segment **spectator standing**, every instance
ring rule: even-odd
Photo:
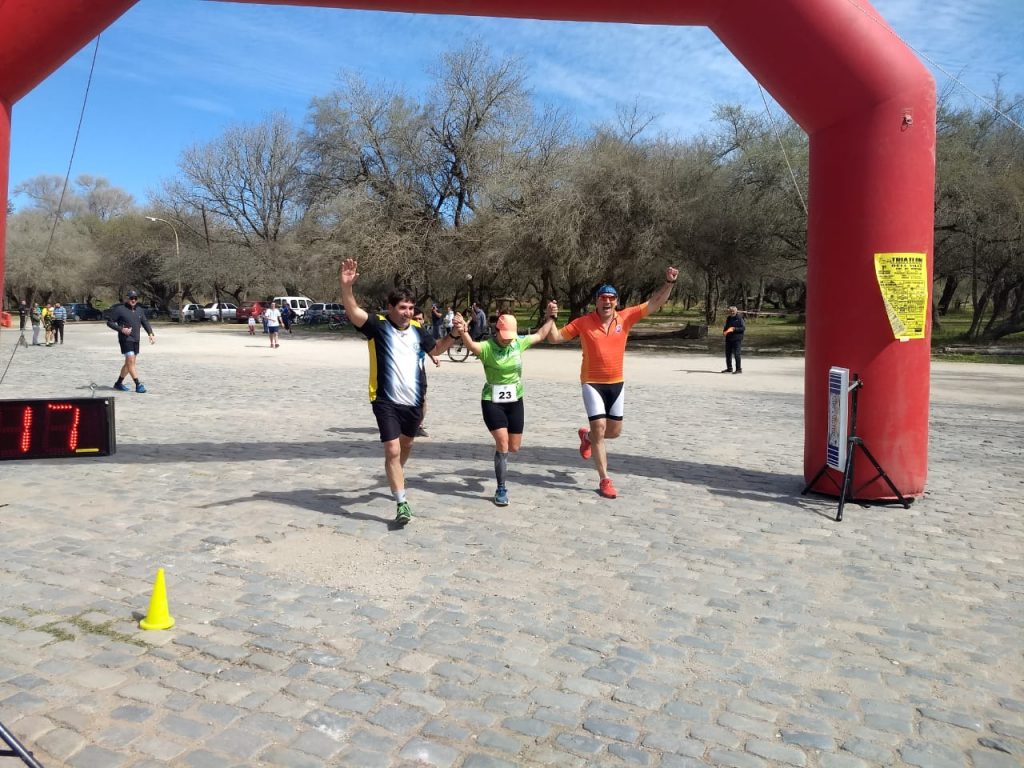
[[[38,341],[42,325],[42,310],[38,303],[34,302],[30,314],[30,321],[32,329],[32,345],[37,346],[41,345]]]
[[[53,305],[49,303],[42,309],[42,320],[45,337],[45,346],[52,346],[53,340]]]
[[[30,313],[27,304],[24,300],[21,300],[18,307],[19,321],[19,329],[23,334],[28,322],[28,318]]]
[[[471,315],[469,327],[469,333],[472,340],[479,341],[487,335],[488,326],[486,314],[480,306],[474,301],[471,306]]]
[[[248,330],[250,337],[255,335],[256,320],[252,310],[250,311],[247,323],[248,325]]]
[[[284,329],[291,333],[291,328],[293,320],[293,312],[286,300],[280,307],[281,323],[283,325]]]
[[[67,318],[67,310],[58,301],[53,308],[53,326],[54,342],[56,343],[59,338],[59,343],[63,345],[64,339],[64,329]]]
[[[745,330],[745,323],[736,306],[730,306],[723,330],[725,341],[726,368],[721,373],[742,374],[741,352],[742,342]],[[735,369],[733,363],[735,357]]]
[[[118,337],[121,353],[124,357],[124,362],[113,388],[119,391],[129,391],[129,387],[123,383],[126,376],[131,376],[137,393],[144,393],[148,390],[139,380],[137,370],[137,358],[140,352],[141,329],[145,328],[151,345],[155,343],[155,336],[142,308],[138,306],[138,293],[129,289],[125,303],[117,305],[111,309],[107,323],[108,327],[118,332]]]
[[[423,426],[427,411],[427,390],[428,386],[427,381],[425,359],[421,358],[420,365],[423,376],[423,393],[422,416],[421,420],[416,432],[416,437],[430,437]],[[413,316],[413,322],[426,329],[425,319],[422,310],[416,309]],[[440,367],[440,359],[431,352],[426,352],[424,357],[428,357],[435,367]]]
[[[455,313],[452,306],[449,305],[443,319],[443,323],[444,335],[450,335],[453,329]]]
[[[431,308],[431,322],[432,334],[436,341],[441,339],[444,316],[438,304],[434,303]]]

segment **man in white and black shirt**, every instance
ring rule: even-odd
[[[384,448],[386,474],[397,505],[396,524],[404,525],[410,521],[412,514],[405,493],[404,466],[409,457],[414,439],[422,420],[425,385],[423,359],[429,352],[439,356],[454,343],[451,335],[436,341],[429,330],[412,318],[416,310],[414,296],[409,289],[396,288],[389,293],[384,314],[368,314],[356,301],[352,288],[358,277],[358,263],[352,259],[346,259],[341,266],[339,276],[342,299],[349,321],[367,338],[370,358],[369,396]]]

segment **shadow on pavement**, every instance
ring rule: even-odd
[[[649,457],[612,451],[610,463],[613,473],[673,481],[706,488],[717,494],[742,499],[792,504],[803,509],[809,507],[799,495],[804,483],[802,476],[741,467],[659,457]],[[189,462],[244,462],[297,459],[365,458],[383,462],[379,440],[369,438],[283,444],[193,442],[143,445],[120,442],[117,454],[103,461],[123,465]],[[444,442],[435,439],[415,442],[407,472],[412,479],[409,485],[435,493],[478,498],[491,480],[489,454],[486,459],[481,454],[491,446]],[[592,469],[581,461],[575,448],[530,446],[524,449],[509,465],[520,483],[556,489],[579,488],[578,481],[568,473]],[[334,506],[328,510],[301,498],[283,502],[334,514],[338,512],[338,506],[360,503],[374,497],[343,498],[323,489],[278,494],[282,497],[313,493],[332,500]],[[458,474],[461,480],[427,475],[431,468],[443,474]],[[525,471],[536,464],[556,467],[542,473]],[[469,463],[474,469],[463,469]]]

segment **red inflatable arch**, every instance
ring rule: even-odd
[[[924,339],[896,340],[875,274],[875,253],[926,254],[928,287],[931,283],[935,149],[935,84],[929,73],[865,0],[518,0],[393,0],[389,2],[313,0],[290,2],[263,1],[268,3],[482,16],[708,26],[802,127],[810,137],[810,211],[808,243],[804,474],[808,481],[825,462],[827,428],[827,370],[835,364],[860,374],[867,384],[859,408],[858,431],[903,494],[920,495],[924,491],[927,468],[930,343],[930,317],[925,320]],[[12,105],[133,5],[135,0],[8,0],[0,3],[0,249],[4,243]],[[882,499],[892,495],[880,480],[859,490],[859,498]],[[874,472],[861,461],[855,487],[871,480]],[[0,286],[3,278],[3,254],[0,250]]]

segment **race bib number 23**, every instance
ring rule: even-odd
[[[497,384],[492,386],[492,401],[498,403],[509,403],[517,401],[519,399],[516,392],[516,384]]]

